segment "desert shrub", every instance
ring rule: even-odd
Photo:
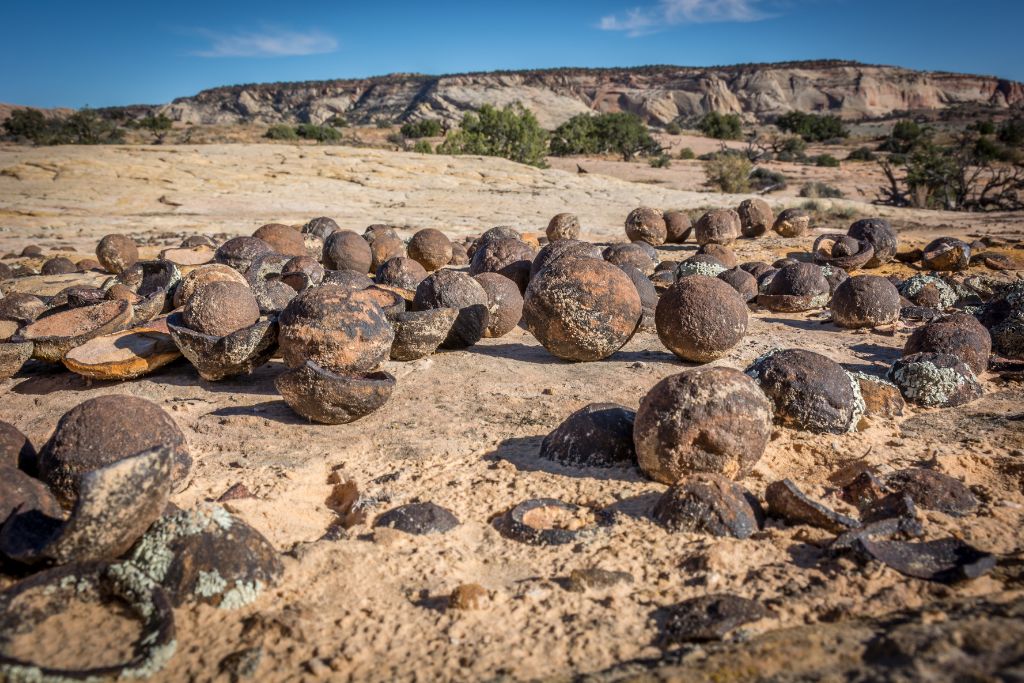
[[[671,165],[671,158],[667,153],[663,153],[656,156],[652,156],[649,160],[649,165],[653,168],[669,168]]]
[[[374,121],[376,128],[381,129],[386,129],[392,127],[392,122],[383,118],[379,118]]]
[[[725,156],[734,156],[748,158],[742,150],[728,148],[723,145],[719,150],[703,154],[697,157],[700,161],[713,161]]]
[[[422,139],[417,140],[412,149],[413,152],[423,154],[432,154],[434,150],[429,141]]]
[[[929,131],[913,120],[901,120],[896,123],[888,136],[879,147],[880,151],[902,154],[909,152],[930,135]]]
[[[833,218],[849,221],[857,217],[860,213],[856,209],[850,206],[841,206],[839,207],[832,207],[829,213]]]
[[[706,136],[718,139],[733,140],[742,138],[742,123],[740,117],[735,114],[723,114],[713,111],[704,115],[697,124],[698,129]]]
[[[847,157],[847,161],[874,161],[876,157],[875,153],[866,146],[862,146],[851,151]]]
[[[335,128],[344,128],[348,126],[347,120],[344,116],[337,114],[330,116],[324,123]]]
[[[996,124],[990,119],[982,121],[979,121],[973,124],[972,128],[981,135],[992,135],[996,133]]]
[[[819,167],[840,167],[840,161],[833,156],[828,154],[822,154],[814,157],[814,164]]]
[[[284,124],[276,124],[269,127],[263,137],[274,140],[295,140],[299,138],[299,136],[294,127]]]
[[[822,203],[814,199],[811,199],[802,203],[800,208],[810,212],[816,213],[820,213],[823,209]]]
[[[692,160],[696,158],[694,151],[689,147],[683,147],[679,152],[677,157],[681,160]]]
[[[386,137],[386,141],[390,143],[399,147],[404,147],[405,141],[405,137],[399,132],[390,132]]]
[[[308,123],[304,123],[296,127],[295,131],[299,137],[309,140],[314,140],[318,142],[335,142],[341,140],[342,134],[336,129],[332,127],[324,125],[319,125]]]
[[[974,155],[980,160],[986,161],[1016,162],[1019,158],[1019,153],[1014,149],[998,142],[990,137],[984,136],[979,136],[975,143]]]
[[[794,162],[803,161],[806,157],[806,143],[803,138],[796,136],[787,136],[777,141],[772,147],[775,159],[786,162]]]
[[[553,156],[564,156],[578,154],[599,154],[612,152],[619,154],[627,161],[638,155],[649,155],[659,153],[660,148],[650,135],[646,126],[640,118],[634,114],[625,112],[594,115],[582,114],[574,116],[556,128],[551,135],[550,151]]]
[[[1008,145],[1017,146],[1024,145],[1024,117],[1018,116],[1002,122],[998,130],[997,139],[1001,142]]]
[[[517,103],[500,109],[484,104],[478,113],[468,113],[464,116],[460,128],[447,136],[435,151],[444,154],[468,154],[503,157],[518,162],[543,167],[547,144],[547,134],[539,125],[534,114]]]
[[[155,116],[149,114],[137,122],[137,127],[156,133],[170,130],[172,127],[172,120],[162,113]]]
[[[757,167],[750,173],[749,178],[750,184],[752,189],[760,192],[767,192],[781,190],[787,187],[787,179],[784,174],[761,167]]]
[[[838,117],[830,115],[819,115],[793,111],[776,118],[775,124],[780,130],[798,135],[806,141],[822,142],[844,137],[848,134],[841,121]]]
[[[429,137],[436,137],[442,134],[442,126],[441,122],[435,119],[421,119],[423,120],[408,122],[402,125],[400,131],[405,138],[414,139]]]
[[[750,182],[749,178],[752,168],[751,162],[744,155],[730,154],[722,154],[707,162],[704,167],[707,186],[714,188],[727,193],[741,193],[750,191]]]
[[[841,190],[833,186],[820,182],[811,182],[803,185],[799,192],[799,197],[812,198],[841,198],[844,196]]]
[[[682,129],[680,125],[675,121],[671,121],[665,128],[665,132],[670,135],[679,135],[682,133]]]
[[[50,128],[50,123],[41,111],[33,109],[19,109],[13,111],[8,119],[4,121],[3,126],[5,136],[15,140],[34,142],[38,144],[48,135]]]

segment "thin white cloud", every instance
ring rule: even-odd
[[[315,29],[307,31],[295,31],[279,29],[267,29],[263,31],[223,33],[201,29],[199,33],[209,40],[209,48],[191,53],[196,56],[210,58],[237,57],[276,57],[299,56],[328,53],[335,51],[338,47],[338,41],[330,35]]]
[[[641,7],[630,9],[621,15],[609,15],[601,18],[598,27],[603,30],[625,32],[630,38],[654,33],[675,25],[726,22],[749,22],[763,20],[771,16],[756,7],[761,0],[659,0],[657,5],[650,7]]]

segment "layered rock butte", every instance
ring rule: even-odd
[[[673,66],[595,69],[568,68],[526,71],[508,71],[435,76],[415,74],[397,74],[361,79],[239,85],[209,89],[158,108],[174,120],[199,124],[306,122],[319,123],[341,114],[351,123],[439,118],[456,124],[466,112],[486,104],[500,106],[518,101],[535,113],[543,127],[552,128],[578,113],[630,111],[656,125],[713,111],[743,114],[752,119],[765,119],[788,111],[829,112],[850,120],[880,117],[907,110],[939,110],[960,105],[1007,108],[1024,102],[1024,84],[996,77],[920,71],[897,67],[866,65],[849,61],[811,61],[698,68]]]

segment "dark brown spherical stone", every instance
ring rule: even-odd
[[[768,272],[775,270],[772,266],[763,262],[746,262],[739,265],[739,268],[749,273],[756,278],[758,278]]]
[[[521,320],[523,307],[523,298],[517,284],[503,275],[493,272],[485,272],[473,277],[483,288],[487,294],[488,300],[488,324],[484,331],[483,338],[496,338],[501,337],[513,330]]]
[[[102,270],[102,265],[96,259],[90,258],[85,258],[77,261],[76,266],[80,272],[95,271]],[[1,274],[0,279],[4,279]]]
[[[892,261],[898,250],[898,240],[896,234],[891,225],[887,220],[880,218],[869,218],[859,220],[853,223],[848,231],[848,235],[858,240],[864,240],[870,243],[874,249],[874,255],[864,266],[864,268],[875,268]]]
[[[800,349],[788,349],[774,352],[758,359],[747,369],[746,373],[754,378],[774,405],[776,421],[785,426],[817,433],[845,433],[855,428],[864,410],[863,400],[859,393],[859,385],[839,364],[820,354]]]
[[[260,311],[256,299],[248,285],[234,282],[219,281],[210,283],[191,296],[184,307],[182,315],[185,325],[194,330],[215,337],[223,337],[253,325],[260,318]]]
[[[274,252],[293,257],[306,255],[305,243],[301,232],[287,225],[272,223],[261,226],[252,235],[269,244]]]
[[[990,333],[994,350],[1005,357],[1013,359],[1024,359],[1024,282],[1018,281],[999,289],[986,304],[981,312],[980,320]]]
[[[907,356],[896,361],[887,376],[900,390],[906,400],[917,405],[925,407],[951,407],[966,404],[982,396],[983,390],[972,371],[964,362],[954,355],[939,353],[918,353]]]
[[[714,243],[703,244],[698,250],[696,254],[701,255],[710,256],[714,258],[726,268],[731,269],[737,267],[737,260],[734,252],[726,246]]]
[[[21,469],[34,476],[36,472],[36,449],[24,434],[13,425],[0,420],[0,466],[6,466]],[[5,519],[0,513],[0,520]]]
[[[741,478],[754,466],[763,454],[771,432],[771,405],[756,383],[738,370],[725,367],[703,367],[667,377],[653,387],[641,401],[634,427],[634,439],[639,465],[646,475],[659,482],[673,484],[691,473],[714,473],[733,479]]]
[[[745,302],[750,302],[756,300],[758,293],[757,279],[748,272],[738,267],[721,272],[716,277],[733,287]]]
[[[664,212],[663,216],[666,226],[666,243],[684,243],[692,231],[693,227],[691,219],[687,212],[680,210],[669,210]]]
[[[322,282],[326,271],[317,259],[307,255],[294,257],[286,262],[282,268],[281,277],[282,281],[297,291],[302,291],[305,287],[318,285]]]
[[[349,270],[325,270],[324,277],[322,284],[326,285],[330,284],[351,291],[358,291],[366,289],[370,287],[374,284],[374,280],[369,275]]]
[[[546,236],[550,242],[568,239],[578,239],[581,230],[579,221],[576,215],[569,213],[559,213],[550,220],[546,230]]]
[[[392,509],[377,517],[374,521],[374,528],[391,528],[406,533],[415,535],[436,534],[446,533],[459,525],[459,520],[450,510],[430,502],[420,502],[407,504]]]
[[[636,464],[636,454],[633,442],[633,428],[636,412],[620,405],[611,403],[592,403],[574,412],[542,440],[540,457],[571,467],[610,467]]]
[[[20,253],[20,256],[24,258],[37,258],[42,256],[44,252],[41,246],[35,245],[28,245],[24,247]]]
[[[720,475],[712,473],[697,473],[685,477],[674,484],[663,494],[654,507],[653,518],[672,532],[704,533],[719,537],[749,538],[761,525],[763,514],[754,497],[740,485]]]
[[[174,307],[182,307],[202,288],[214,282],[232,282],[244,285],[248,284],[244,276],[230,266],[223,264],[208,264],[195,269],[185,275],[179,283],[175,290],[173,301]]]
[[[323,252],[323,263],[326,268],[334,270],[349,270],[363,274],[369,273],[372,262],[372,253],[370,247],[362,237],[353,231],[345,230],[339,230],[332,233],[325,242]]]
[[[908,495],[916,505],[922,508],[941,511],[954,516],[961,516],[973,513],[978,508],[978,500],[966,485],[951,476],[932,470],[917,468],[909,468],[897,471],[885,478],[885,485],[897,493]]]
[[[533,247],[519,240],[507,238],[491,239],[476,250],[470,264],[469,273],[475,275],[487,272],[499,273],[516,283],[522,293],[529,282],[531,265],[535,255]]]
[[[661,296],[656,309],[655,319],[658,335],[664,345],[682,360],[704,363],[721,357],[742,339],[746,331],[748,320],[748,313],[745,301],[729,284],[719,279],[701,275],[694,275],[681,278]]]
[[[17,292],[12,292],[0,299],[0,320],[9,320],[24,324],[32,321],[47,310],[47,304],[38,297],[27,293]]]
[[[391,226],[384,224],[372,224],[365,229],[363,235],[364,239],[371,245],[379,238],[385,237],[391,239],[400,239],[396,230]]]
[[[823,272],[822,268],[814,264],[797,262],[786,266],[775,273],[765,287],[764,293],[758,296],[758,304],[770,310],[781,311],[801,311],[824,307],[828,304],[830,296],[830,285]]]
[[[78,272],[78,268],[74,262],[65,257],[55,257],[45,261],[41,268],[41,274],[46,275],[58,275]]]
[[[971,253],[970,245],[958,239],[947,237],[941,237],[929,243],[923,250],[922,265],[927,269],[941,271],[955,271],[962,270],[968,267]]]
[[[219,263],[227,265],[244,274],[250,267],[253,261],[260,257],[273,252],[273,248],[267,243],[257,237],[243,236],[230,239],[220,246],[215,253],[215,260]]]
[[[781,236],[789,238],[799,237],[805,234],[810,227],[811,215],[807,212],[798,208],[792,208],[782,211],[777,217],[773,226],[773,230]]]
[[[713,209],[702,215],[695,225],[695,237],[698,245],[715,244],[726,245],[731,244],[741,236],[741,222],[738,213],[731,209]]]
[[[470,261],[467,249],[463,244],[452,242],[452,257],[450,260],[448,265],[455,266],[460,266],[467,265]]]
[[[388,356],[395,333],[380,306],[372,296],[363,294],[363,290],[349,290],[336,285],[323,284],[319,287],[308,289],[291,300],[279,318],[279,348],[285,363],[291,368],[298,368],[309,360],[328,371],[341,374],[359,374],[374,371]]]
[[[617,266],[628,276],[636,288],[641,301],[641,305],[646,309],[650,309],[652,313],[658,302],[659,298],[657,291],[649,277],[645,276],[639,269],[627,264]]]
[[[567,239],[549,243],[542,247],[534,259],[531,268],[531,279],[549,263],[553,263],[562,258],[602,258],[602,250],[598,246],[588,242],[571,239]]]
[[[426,278],[428,274],[425,268],[413,259],[405,257],[394,257],[382,264],[378,270],[375,279],[377,283],[398,287],[409,290],[415,290],[420,283]]]
[[[486,231],[478,238],[473,241],[473,249],[470,258],[474,255],[476,250],[493,240],[502,239],[509,239],[522,240],[522,234],[514,228],[509,226],[497,226],[491,228]]]
[[[372,257],[371,272],[376,273],[381,266],[390,259],[398,257],[404,257],[405,253],[405,245],[403,241],[396,236],[385,234],[381,234],[376,236],[373,240],[369,242]]]
[[[834,241],[830,252],[832,257],[845,257],[855,255],[861,251],[861,245],[859,241],[854,238],[847,236],[843,236],[838,238]]]
[[[898,320],[901,306],[899,292],[886,278],[872,275],[857,275],[844,280],[836,289],[831,301],[832,317],[834,323],[840,327],[849,328],[872,327],[889,324]]]
[[[972,314],[956,313],[933,320],[918,328],[908,338],[903,351],[904,356],[925,352],[949,354],[957,357],[970,367],[976,375],[981,373],[987,368],[992,349],[992,340],[989,332]]]
[[[532,281],[526,292],[523,317],[527,328],[550,353],[565,360],[578,361],[600,360],[614,353],[628,341],[636,329],[642,314],[642,305],[635,286],[627,275],[614,265],[593,259],[562,259],[545,267]]]
[[[488,295],[483,286],[467,273],[446,269],[442,269],[431,274],[417,286],[413,305],[418,310],[441,308],[459,308],[459,313],[445,340],[441,345],[443,348],[456,349],[468,348],[480,340],[489,324]]]
[[[665,243],[667,236],[667,228],[663,214],[660,210],[646,207],[640,207],[630,212],[625,221],[625,229],[627,237],[633,242],[643,241],[655,246]]]
[[[79,476],[160,446],[168,446],[173,450],[174,458],[172,478],[177,487],[186,482],[192,461],[184,435],[171,416],[157,404],[142,398],[124,395],[104,395],[85,401],[63,415],[59,421],[54,432],[39,454],[39,477],[47,482],[58,499],[66,507],[71,507],[77,498]]]
[[[298,368],[289,370],[277,376],[275,380],[275,387],[292,410],[309,420],[323,424],[346,424],[359,419],[381,408],[390,397],[396,382],[393,376],[383,371],[366,374],[340,374],[329,372],[310,360]]]
[[[774,224],[775,216],[770,206],[763,200],[756,197],[742,201],[736,210],[740,218],[742,236],[752,238],[764,235]]]
[[[311,234],[325,241],[330,234],[340,229],[339,225],[332,219],[328,217],[319,217],[311,220],[303,226],[302,233]]]
[[[124,235],[112,234],[102,238],[98,244],[96,250],[97,259],[108,272],[116,274],[129,267],[139,259],[138,248],[134,240]]]
[[[448,264],[453,254],[451,241],[441,231],[427,227],[415,233],[410,240],[407,249],[407,256],[418,262],[429,272],[434,271]]]
[[[602,253],[603,259],[614,265],[631,265],[646,274],[652,272],[655,265],[655,259],[638,243],[622,243],[610,245]]]

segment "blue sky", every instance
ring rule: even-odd
[[[239,83],[359,77],[395,72],[439,73],[566,66],[629,66],[649,64],[707,65],[823,58],[838,58],[918,68],[989,74],[1024,81],[1024,52],[1014,42],[1024,23],[1024,0],[598,0],[575,2],[520,0],[513,2],[314,2],[178,0],[171,2],[32,2],[11,0],[0,14],[0,102],[43,106],[97,106],[165,102],[209,87]]]

